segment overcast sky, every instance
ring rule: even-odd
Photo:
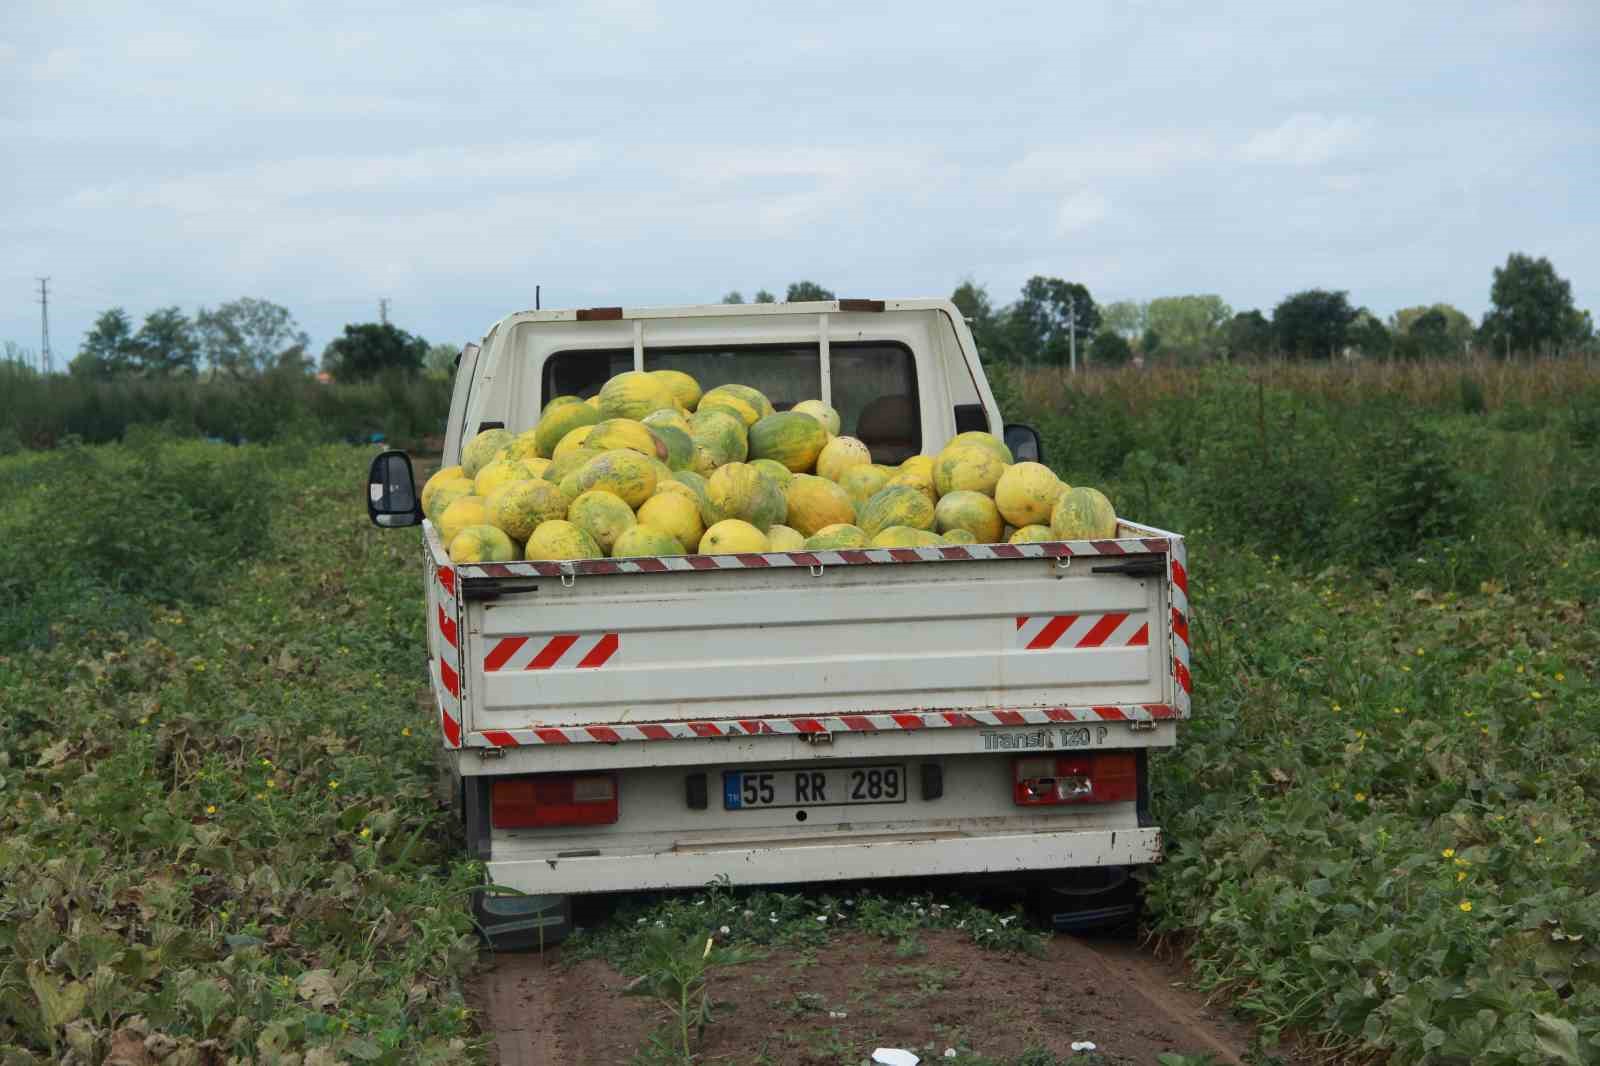
[[[385,296],[394,322],[435,342],[474,339],[499,316],[530,305],[540,282],[547,306],[704,302],[808,277],[850,297],[942,295],[970,276],[1005,304],[1032,273],[1085,282],[1098,301],[1214,291],[1239,310],[1270,306],[1297,288],[1339,288],[1380,314],[1441,299],[1480,316],[1495,267],[1513,250],[1550,257],[1583,308],[1600,309],[1600,3],[1184,2],[899,4],[636,2],[470,6],[443,3],[6,2],[0,15],[0,339],[39,345],[36,275],[50,275],[52,340],[60,367],[99,311],[120,304],[136,317],[169,303],[190,310],[249,295],[289,306],[319,350],[346,322],[373,320]]]

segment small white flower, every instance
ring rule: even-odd
[[[769,923],[776,924],[779,920],[775,917],[769,917]]]
[[[935,906],[937,906],[941,909],[947,911],[951,909],[951,905],[945,904],[939,904]]]
[[[698,899],[694,901],[694,906],[701,906],[705,903],[705,899]]]
[[[958,1053],[956,1049],[952,1047],[947,1047],[943,1053],[943,1058],[953,1058],[957,1057]]]
[[[636,923],[641,925],[646,923],[648,919],[641,917],[637,919]]]
[[[754,916],[754,912],[750,909],[746,909],[742,911],[742,917],[749,918]]]
[[[729,926],[725,925],[720,927],[720,932],[725,935],[729,934],[731,931]]]
[[[1071,1043],[1070,1048],[1073,1052],[1088,1051],[1093,1051],[1097,1050],[1097,1045],[1091,1041],[1075,1041]]]
[[[848,1017],[847,1012],[843,1011],[829,1010],[829,1015],[830,1019],[844,1019]]]
[[[826,915],[819,915],[814,918],[819,923],[825,923],[829,920]]]
[[[1007,916],[999,919],[1000,925],[1003,927],[1008,926],[1010,922],[1014,919],[1014,916]]]
[[[983,931],[986,933],[992,933],[996,931],[992,928],[987,928]]]

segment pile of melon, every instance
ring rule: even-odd
[[[962,432],[935,456],[915,455],[897,466],[877,464],[863,441],[839,434],[839,415],[820,400],[807,400],[779,413],[759,390],[732,383],[704,391],[688,373],[660,370],[619,373],[588,400],[563,395],[548,402],[535,426],[517,435],[506,429],[486,429],[465,445],[460,466],[444,467],[429,479],[422,492],[423,509],[453,561],[460,563],[614,558],[1111,538],[1118,524],[1110,501],[1097,489],[1067,486],[1042,464],[1015,461],[1003,441],[985,432]]]

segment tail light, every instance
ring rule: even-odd
[[[497,829],[533,828],[615,824],[618,820],[618,787],[615,775],[548,774],[497,780],[492,784],[491,803],[491,825]]]
[[[1137,756],[1129,751],[1065,756],[1030,756],[1016,759],[1014,763],[1014,802],[1020,806],[1036,806],[1135,801],[1138,793],[1138,773]]]

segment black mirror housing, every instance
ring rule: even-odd
[[[373,460],[369,469],[367,506],[370,521],[380,528],[397,528],[420,524],[423,517],[409,458],[403,451],[390,450],[377,455]]]
[[[1041,440],[1037,431],[1030,426],[1019,424],[1005,424],[1003,434],[1004,442],[1012,453],[1014,460],[1018,462],[1044,462]]]

